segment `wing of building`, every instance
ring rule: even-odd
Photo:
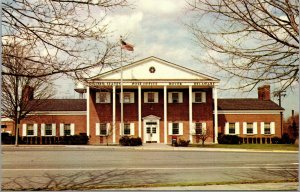
[[[170,143],[173,136],[188,140],[192,143],[198,142],[197,136],[206,133],[210,136],[207,142],[217,142],[218,133],[237,135],[243,137],[268,138],[281,135],[281,123],[280,112],[285,110],[270,100],[270,85],[259,88],[258,98],[248,99],[220,99],[217,95],[218,85],[221,80],[155,57],[149,57],[125,66],[98,75],[89,79],[86,85],[75,90],[85,95],[85,99],[58,99],[46,100],[45,104],[41,105],[25,119],[21,121],[21,136],[26,137],[55,137],[79,134],[88,134],[90,144],[107,143],[118,143],[120,138],[125,135],[142,138],[143,143]]]

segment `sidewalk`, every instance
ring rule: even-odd
[[[269,183],[249,184],[237,184],[221,185],[217,185],[197,186],[183,186],[165,187],[161,187],[141,188],[128,188],[108,189],[102,189],[105,190],[136,190],[140,191],[159,190],[167,190],[171,191],[178,190],[237,190],[241,191],[248,190],[273,190],[294,191],[298,191],[299,187],[299,183],[295,182],[290,182],[286,183]]]
[[[264,153],[269,152],[290,153],[298,153],[298,151],[273,150],[262,150],[250,149],[218,148],[209,148],[187,147],[174,147],[169,145],[163,144],[149,144],[147,143],[142,146],[132,146],[134,147],[126,146],[116,146],[94,145],[18,145],[20,146],[16,147],[13,145],[2,145],[2,150],[11,150],[32,149],[59,149],[66,150],[71,149],[69,150],[76,149],[85,149],[94,150],[98,149],[121,150],[137,150],[170,151],[201,151],[212,152],[210,151],[217,152],[260,152]]]

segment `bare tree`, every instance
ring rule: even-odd
[[[192,23],[186,24],[195,38],[197,44],[206,51],[206,56],[196,57],[200,62],[216,66],[218,70],[231,79],[239,78],[240,81],[236,81],[234,88],[242,88],[246,90],[250,90],[260,83],[276,83],[280,86],[279,90],[284,90],[290,87],[293,82],[298,82],[299,78],[298,74],[299,70],[299,57],[298,53],[299,49],[299,28],[299,0],[198,0],[188,0],[189,9],[193,15]]]
[[[35,108],[43,103],[43,99],[47,99],[52,97],[54,93],[52,89],[51,83],[51,79],[48,77],[40,77],[38,78],[25,76],[13,75],[3,75],[1,81],[2,79],[2,93],[1,106],[2,114],[14,120],[15,122],[15,132],[16,130],[17,122],[25,118],[27,114],[35,110]],[[17,74],[30,73],[34,74],[36,68],[30,68],[35,64],[27,60],[22,59],[30,54],[30,45],[29,47],[16,43],[10,46],[4,47],[2,51],[2,55],[12,54],[16,57],[3,57],[3,61],[7,64],[1,69],[5,73]],[[19,112],[17,111],[19,106]]]
[[[211,138],[211,131],[208,129],[203,129],[201,134],[197,134],[196,137],[196,141],[200,141],[201,139],[202,145],[203,147],[205,142],[210,136]]]
[[[12,38],[22,42],[24,45],[32,47],[29,55],[24,55],[23,60],[27,62],[33,63],[31,70],[27,70],[22,73],[15,72],[20,76],[33,77],[43,77],[56,74],[64,73],[76,78],[86,75],[87,71],[105,64],[111,65],[117,62],[115,55],[115,49],[116,44],[109,43],[106,37],[110,35],[107,30],[107,22],[105,19],[108,12],[114,8],[128,5],[127,0],[28,0],[18,1],[2,1],[2,39],[3,47],[7,47],[11,46],[10,41]],[[7,52],[3,54],[3,58],[15,58],[20,56]],[[17,75],[12,71],[2,71],[2,75]],[[7,67],[7,63],[3,62],[3,66]]]

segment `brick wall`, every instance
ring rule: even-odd
[[[257,122],[257,135],[253,135],[253,136],[258,137],[267,136],[265,135],[261,135],[260,122],[275,122],[275,135],[271,135],[281,137],[280,118],[280,114],[229,114],[223,115],[225,114],[219,114],[218,117],[218,123],[219,127],[218,128],[218,132],[226,133],[225,132],[225,122],[239,122],[240,130],[240,134],[239,136],[243,137],[248,136],[243,134],[243,122],[248,122],[250,123]]]
[[[20,135],[22,135],[22,125],[25,124],[38,124],[38,136],[41,136],[41,124],[51,124],[55,123],[56,125],[56,136],[60,136],[59,134],[60,123],[69,124],[74,123],[75,125],[75,134],[86,133],[86,115],[30,115],[26,117],[26,119],[21,120],[20,125]]]

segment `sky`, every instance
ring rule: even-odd
[[[187,12],[187,8],[185,0],[128,0],[133,5],[127,8],[117,9],[109,13],[104,22],[108,24],[111,35],[109,38],[112,41],[119,41],[120,34],[125,37],[127,42],[134,45],[135,50],[130,56],[134,62],[147,57],[153,56],[187,67],[205,74],[219,78],[221,81],[221,87],[226,87],[226,85],[234,84],[234,81],[227,81],[226,79],[216,76],[212,68],[204,63],[197,62],[194,58],[205,54],[195,43],[191,34],[183,24],[189,21],[190,16]],[[292,108],[299,113],[299,85],[295,85],[293,89],[287,91],[286,96],[282,98],[282,106],[286,109],[284,115],[286,117],[291,115]],[[65,78],[62,78],[56,81],[56,90],[59,91],[58,98],[78,98],[78,94],[74,92],[74,82]],[[246,92],[229,90],[219,90],[219,97],[226,98],[257,98],[257,90],[255,89],[250,92]],[[273,101],[278,102],[278,98],[272,98]],[[271,92],[275,87],[271,85]]]

